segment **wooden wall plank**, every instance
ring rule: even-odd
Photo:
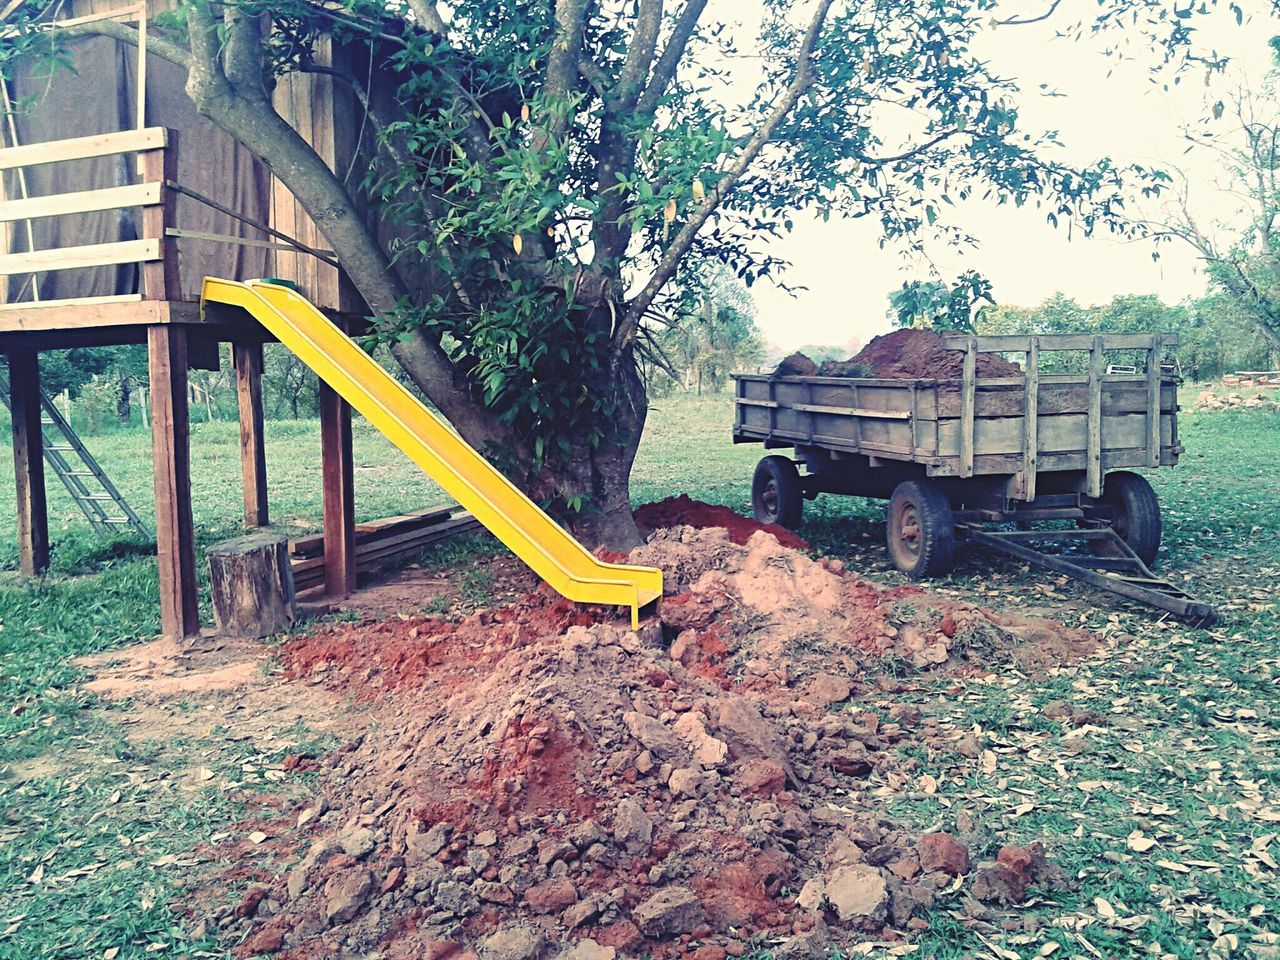
[[[162,628],[167,636],[180,640],[199,633],[198,586],[196,577],[190,474],[187,333],[181,325],[153,325],[148,328],[148,343],[157,542]]]
[[[0,149],[0,170],[4,170],[70,160],[106,156],[135,151],[163,149],[171,132],[160,126],[140,129],[17,146]]]
[[[0,276],[56,270],[84,268],[129,263],[158,261],[161,256],[161,245],[159,239],[139,239],[0,255]]]
[[[162,183],[138,183],[114,187],[22,199],[17,199],[0,202],[0,221],[5,222],[52,217],[76,213],[101,211],[158,204],[161,199]]]
[[[354,145],[351,130],[358,122],[358,106],[347,91],[336,88],[331,78],[314,74],[290,74],[277,83],[273,97],[274,107],[339,176],[345,176],[350,166]],[[354,312],[364,308],[338,270],[304,253],[277,250],[275,257],[275,276],[295,282],[302,293],[322,308],[345,312]],[[273,177],[271,200],[272,227],[319,250],[330,244],[283,183]],[[331,67],[334,55],[330,43],[326,39],[316,46],[316,63]]]
[[[17,528],[19,547],[19,569],[24,576],[39,576],[47,571],[49,563],[49,538],[42,438],[42,416],[37,352],[31,351],[14,351],[9,354],[9,379],[17,510]]]

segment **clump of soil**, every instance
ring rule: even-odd
[[[473,950],[487,960],[740,955],[772,939],[787,956],[819,956],[914,923],[958,877],[996,904],[1014,902],[1057,878],[1040,848],[999,848],[972,823],[919,837],[885,820],[858,799],[872,784],[909,782],[915,760],[898,748],[943,736],[911,709],[889,721],[855,706],[863,689],[886,681],[886,657],[900,670],[988,669],[1006,650],[1071,635],[1084,650],[1086,635],[1013,618],[999,618],[914,588],[883,589],[846,573],[838,562],[813,560],[760,530],[738,545],[725,529],[661,529],[629,559],[665,569],[667,591],[654,618],[637,633],[612,611],[569,605],[543,588],[512,606],[449,623],[423,617],[331,626],[287,643],[280,654],[288,678],[346,693],[364,703],[364,733],[316,764],[317,799],[289,815],[300,841],[295,861],[207,920],[244,957],[267,953],[296,958],[330,955],[440,958]]]
[[[778,365],[774,372],[778,376],[812,376],[818,373],[818,365],[804,353],[797,351],[784,358]]]
[[[861,378],[906,379],[926,378],[939,379],[959,379],[963,374],[964,351],[945,349],[942,335],[933,331],[910,328],[904,328],[874,338],[859,352],[845,361],[830,361],[818,367],[801,354],[792,354],[774,371],[777,376],[814,375],[800,372],[806,360],[819,376]],[[976,373],[979,378],[1022,376],[1020,367],[994,354],[980,353],[977,357]]]
[[[762,524],[727,507],[709,504],[692,499],[686,493],[656,502],[643,505],[635,511],[636,522],[644,532],[684,525],[700,528],[722,528],[728,531],[730,539],[736,544],[744,545],[753,534],[762,530],[771,534],[784,546],[799,550],[807,550],[810,545],[796,534],[776,524]]]

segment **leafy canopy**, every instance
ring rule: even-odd
[[[336,174],[363,208],[400,281],[390,310],[376,277],[346,260],[352,279],[376,308],[379,334],[390,343],[423,342],[443,352],[456,379],[538,459],[573,459],[607,441],[643,399],[619,387],[652,346],[658,320],[676,320],[682,284],[697,283],[692,264],[719,263],[746,283],[778,278],[784,265],[770,247],[802,215],[874,218],[886,242],[910,249],[972,240],[949,214],[960,200],[1039,206],[1048,222],[1086,233],[1132,231],[1126,199],[1159,192],[1168,180],[1160,171],[1104,160],[1081,166],[1060,160],[1056,135],[1022,128],[1017,82],[999,75],[977,49],[981,34],[1050,19],[1064,35],[1104,35],[1117,53],[1142,52],[1162,82],[1177,82],[1186,71],[1220,71],[1223,60],[1194,46],[1194,21],[1219,5],[1171,0],[1107,0],[1070,8],[1059,0],[1014,5],[1013,16],[993,0],[761,0],[757,43],[739,50],[739,34],[708,14],[706,0],[511,0],[457,0],[440,9],[430,0],[351,0],[331,5],[302,0],[192,1],[167,18],[168,37],[188,44],[198,89],[215,66],[246,101],[264,61],[267,81],[297,71],[335,75],[361,105],[359,163]],[[961,300],[986,295],[982,279],[970,275],[948,291],[941,310],[919,298],[926,289],[904,290],[906,317],[926,313],[962,326]],[[222,53],[211,53],[205,24],[213,24]],[[14,50],[26,34],[20,28],[6,42]],[[1222,5],[1242,21],[1237,4]]]

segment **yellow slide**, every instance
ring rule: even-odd
[[[203,282],[202,305],[212,302],[243,308],[421,468],[562,596],[577,602],[631,607],[633,628],[638,626],[639,609],[662,595],[662,571],[653,568],[601,562],[465,442],[303,296],[285,286],[261,280],[238,282],[208,277]]]

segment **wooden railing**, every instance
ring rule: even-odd
[[[1087,381],[1086,492],[1093,497],[1102,496],[1104,477],[1102,462],[1102,385],[1105,374],[1105,351],[1110,350],[1141,350],[1147,353],[1145,380],[1147,388],[1146,445],[1147,466],[1158,467],[1161,461],[1162,382],[1165,376],[1162,363],[1165,348],[1176,347],[1179,341],[1177,334],[1142,334],[944,335],[945,348],[966,351],[962,373],[961,452],[959,477],[974,475],[976,362],[978,353],[1024,353],[1023,468],[1019,475],[1022,499],[1034,500],[1039,442],[1037,409],[1040,379],[1040,353],[1051,352],[1088,351],[1089,358]],[[986,380],[988,385],[1000,380]]]
[[[140,239],[61,247],[0,255],[0,277],[135,263],[141,265],[141,293],[70,300],[24,302],[13,307],[62,306],[73,303],[180,299],[177,255],[173,246],[174,192],[169,186],[177,177],[177,133],[162,127],[150,127],[107,134],[0,149],[0,171],[82,159],[136,153],[139,183],[36,197],[24,197],[0,202],[0,222],[9,223],[118,209],[138,208],[142,210]]]

